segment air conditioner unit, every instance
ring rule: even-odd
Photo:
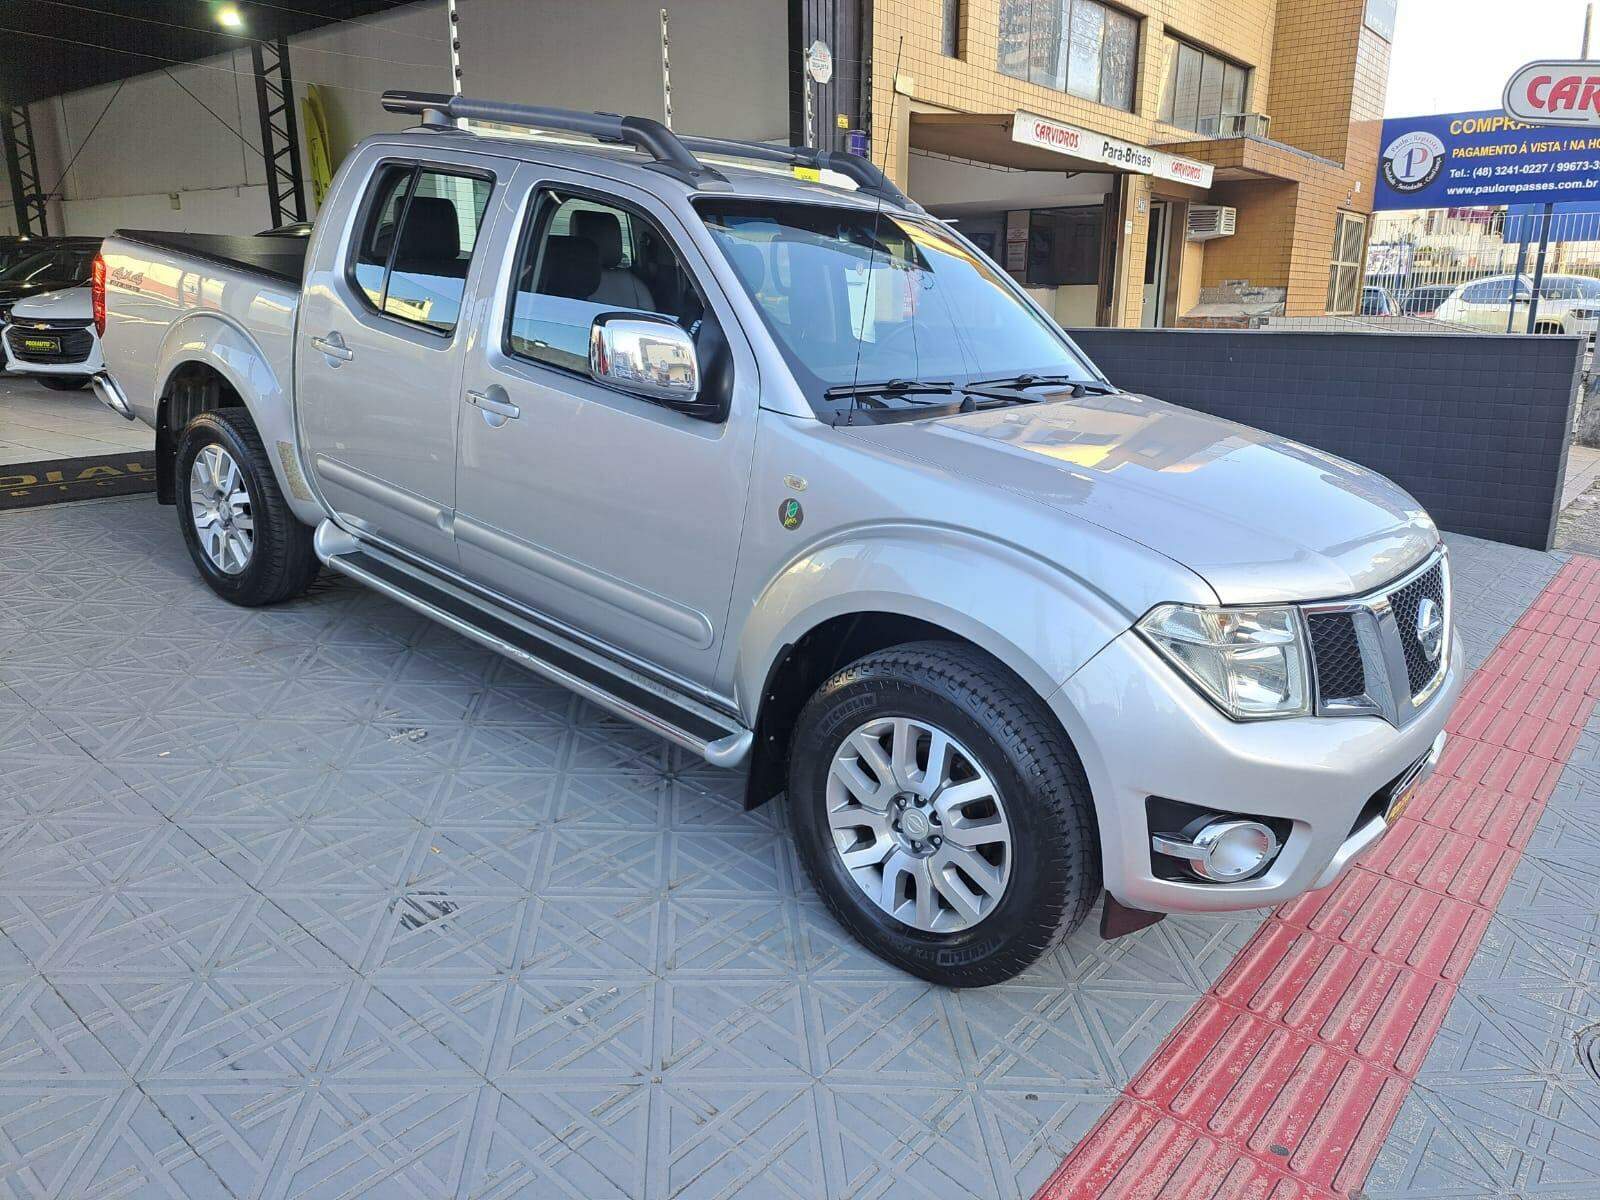
[[[1187,213],[1187,240],[1196,242],[1231,236],[1236,232],[1236,209],[1230,206],[1190,204]]]

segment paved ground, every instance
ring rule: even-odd
[[[1110,945],[1085,930],[1021,981],[962,993],[910,980],[857,949],[811,896],[789,848],[782,806],[742,813],[738,779],[708,769],[375,595],[336,583],[293,606],[249,613],[218,602],[195,578],[167,510],[144,496],[0,514],[0,1196],[855,1197],[1031,1195],[1255,931],[1257,916],[1172,921]],[[1453,538],[1461,626],[1479,661],[1554,572],[1553,557]]]
[[[0,374],[0,465],[61,458],[83,458],[152,448],[155,434],[149,427],[122,419],[99,403],[90,391],[56,392],[29,378]]]
[[[1589,490],[1591,486],[1600,480],[1600,450],[1574,444],[1569,449],[1566,475],[1564,479],[1561,507],[1566,508],[1576,498]]]

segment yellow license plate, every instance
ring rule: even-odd
[[[1403,789],[1391,800],[1387,810],[1385,819],[1387,823],[1391,825],[1401,817],[1416,795],[1418,788],[1418,783],[1414,781]]]
[[[24,338],[23,343],[24,349],[31,352],[46,353],[60,353],[61,347],[58,339],[50,338]]]

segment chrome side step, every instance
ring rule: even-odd
[[[755,735],[728,715],[665,688],[662,684],[524,619],[514,613],[413,564],[362,541],[325,519],[317,528],[314,539],[315,552],[324,564],[518,663],[526,669],[563,686],[612,713],[637,724],[701,756],[709,764],[726,768],[741,765],[751,749]]]

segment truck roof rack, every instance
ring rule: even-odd
[[[829,170],[851,179],[861,191],[912,209],[918,208],[880,169],[865,158],[835,151],[823,151],[808,147],[780,145],[754,141],[687,135],[679,138],[680,142],[691,151],[794,165],[816,170]]]
[[[695,156],[696,152],[833,171],[852,180],[861,191],[913,209],[917,207],[870,160],[837,152],[732,139],[677,135],[655,119],[468,98],[460,96],[404,90],[384,91],[381,104],[387,112],[419,114],[427,124],[443,125],[456,119],[474,119],[527,128],[583,134],[602,141],[629,145],[648,154],[661,169],[696,188],[728,184],[725,176]]]

